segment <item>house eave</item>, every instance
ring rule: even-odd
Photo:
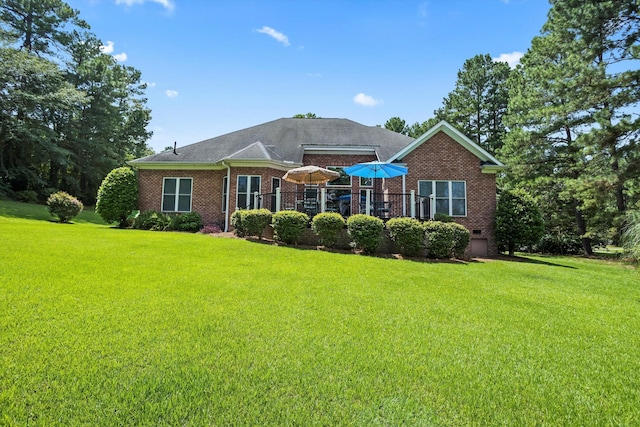
[[[226,168],[219,163],[188,162],[145,162],[129,161],[128,164],[139,169],[150,170],[218,170]]]
[[[298,163],[285,161],[278,161],[259,159],[254,160],[250,159],[235,160],[231,159],[223,159],[222,161],[213,163],[209,162],[145,162],[129,161],[128,164],[139,169],[150,170],[224,170],[227,166],[234,167],[265,167],[285,171],[300,166]]]
[[[504,165],[482,165],[481,168],[481,173],[490,174],[494,174],[498,173],[507,169],[508,168]]]

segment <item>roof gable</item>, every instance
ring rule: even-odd
[[[260,141],[256,141],[248,146],[237,151],[225,157],[225,160],[275,160],[280,161],[283,159],[269,147],[267,147]]]
[[[447,122],[441,121],[390,158],[389,163],[396,160],[400,161],[406,156],[429,139],[439,132],[443,132],[470,152],[480,159],[482,168],[488,171],[496,171],[505,168],[505,165],[498,160],[496,158],[466,136]]]

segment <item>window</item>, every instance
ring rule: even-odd
[[[351,187],[352,183],[350,176],[344,172],[343,167],[332,166],[328,166],[327,169],[340,173],[340,177],[326,183],[327,186],[347,186]]]
[[[236,191],[237,195],[236,204],[237,209],[253,209],[258,207],[254,205],[254,200],[253,193],[256,192],[260,193],[261,180],[261,176],[239,175],[237,179],[237,189]]]
[[[228,177],[224,175],[222,183],[222,211],[223,213],[227,211],[227,195],[228,181]]]
[[[192,194],[192,178],[164,178],[163,187],[162,210],[164,212],[191,212]]]
[[[418,181],[419,196],[428,197],[433,195],[435,200],[435,213],[443,213],[452,216],[466,216],[466,182],[462,181]]]

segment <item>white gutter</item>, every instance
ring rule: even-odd
[[[227,168],[227,178],[226,199],[225,222],[225,232],[229,232],[229,216],[230,206],[229,202],[230,198],[230,182],[231,170],[229,165],[225,164],[224,159],[221,163],[223,166]]]

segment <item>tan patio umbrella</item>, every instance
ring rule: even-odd
[[[340,177],[340,173],[335,171],[316,166],[308,165],[289,170],[283,177],[284,180],[290,182],[298,184],[304,184],[308,185],[325,183]]]

